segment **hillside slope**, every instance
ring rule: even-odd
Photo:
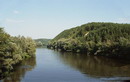
[[[118,57],[128,57],[130,53],[130,24],[126,24],[108,23],[100,23],[96,22],[98,23],[90,23],[86,24],[73,28],[66,30],[62,32],[53,39],[51,41],[48,45],[49,48],[57,49],[59,50],[66,51],[81,52],[85,52],[92,55],[102,55]]]

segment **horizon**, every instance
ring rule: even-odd
[[[58,34],[53,38],[46,38],[42,37],[38,38],[33,38],[29,36],[25,36],[28,37],[29,37],[35,40],[40,39],[54,39]],[[115,23],[117,22],[87,22],[89,23],[85,23],[85,24],[92,23]],[[59,34],[65,30],[68,30],[72,28],[76,28],[77,26],[73,27],[70,28],[66,29],[65,29],[59,33]],[[130,23],[117,23],[118,24],[130,24]],[[16,37],[19,36],[24,36],[22,35],[16,35]],[[77,25],[79,26],[84,25],[84,24],[80,24],[82,25]],[[0,28],[4,28],[4,29],[6,28],[2,27]],[[5,32],[7,31],[5,30],[4,30]],[[15,36],[14,35],[14,37],[15,37]]]
[[[8,1],[9,0],[5,0],[0,2],[0,17],[1,15],[0,22],[0,27],[4,27],[5,31],[9,33],[10,35],[14,36],[23,35],[21,36],[31,37],[34,39],[44,38],[48,39],[52,39],[58,35],[58,34],[67,29],[68,29],[92,22],[104,22],[121,23],[125,23],[129,24],[130,22],[130,13],[129,9],[130,1],[128,0],[118,1],[120,0],[111,0],[107,1],[101,0],[100,1],[96,0],[90,0],[92,1],[86,0],[70,0],[72,1],[66,0],[22,0],[23,1],[18,0],[14,0]]]

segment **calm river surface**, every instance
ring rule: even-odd
[[[94,56],[87,56],[83,54],[79,54],[67,52],[60,52],[52,50],[50,50],[46,48],[37,48],[36,57],[37,58],[32,58],[23,62],[22,63],[21,65],[17,66],[15,71],[11,76],[4,79],[0,81],[1,82],[96,82],[117,81],[130,80],[130,63],[129,61],[125,61],[127,62],[107,58]]]

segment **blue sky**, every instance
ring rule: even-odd
[[[58,34],[64,30],[90,22],[107,22],[126,23],[130,23],[130,0],[0,0],[0,26],[5,28],[5,31],[14,36],[20,35],[27,36],[34,38],[53,38]]]

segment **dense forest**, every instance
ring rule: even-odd
[[[42,47],[47,46],[48,42],[52,39],[34,39],[35,43],[36,41],[36,46],[38,47]]]
[[[78,26],[74,28],[69,29],[62,32],[53,39],[50,42],[47,47],[50,48],[59,50],[64,51],[81,52],[86,53],[90,55],[99,55],[111,57],[126,58],[130,58],[130,24],[124,24],[112,23],[108,23],[92,22],[94,23],[83,24],[85,25]]]
[[[14,37],[11,36],[5,32],[3,28],[0,28],[0,79],[4,77],[5,76],[9,75],[12,70],[13,70],[15,65],[19,63],[23,60],[31,57],[35,57],[35,43],[32,39],[28,37],[26,38],[22,36]]]

